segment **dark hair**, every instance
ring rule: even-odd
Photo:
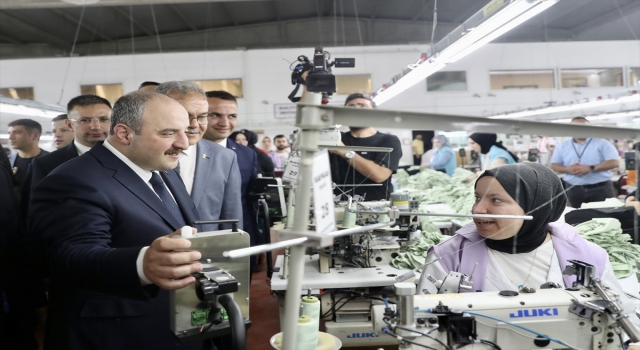
[[[360,93],[355,93],[348,95],[345,101],[345,107],[351,100],[358,99],[363,99],[368,100],[371,104],[373,108],[377,108],[377,106],[373,100],[371,98],[364,95]]]
[[[31,119],[18,119],[12,121],[8,123],[8,127],[17,126],[23,126],[29,134],[31,134],[35,132],[42,133],[42,129],[41,124]]]
[[[284,138],[287,139],[285,135],[279,134],[280,135],[276,135],[273,139],[274,143],[276,139]]]
[[[256,133],[250,130],[246,129],[241,129],[241,130],[233,132],[233,133],[229,135],[229,138],[235,141],[237,135],[242,134],[244,135],[246,139],[248,144],[247,147],[254,149],[255,149],[255,145],[258,141],[258,137]]]
[[[223,90],[216,90],[214,91],[207,91],[206,94],[207,98],[216,98],[224,100],[231,101],[235,102],[237,105],[237,100],[235,96],[228,92]]]
[[[122,96],[115,103],[111,116],[110,135],[114,135],[114,127],[118,124],[123,124],[128,126],[133,130],[136,135],[139,135],[142,129],[143,117],[147,104],[154,99],[168,99],[175,102],[172,98],[154,91],[135,91]]]
[[[138,89],[143,88],[141,87],[152,86],[159,86],[160,84],[160,83],[152,81],[146,81],[142,83],[141,83]]]
[[[589,120],[587,118],[580,116],[576,117],[575,117],[571,119],[571,122],[578,120],[583,120],[589,122]]]
[[[68,118],[67,114],[61,114],[57,116],[52,119],[52,122],[58,121],[67,120]]]
[[[110,102],[104,98],[96,95],[86,94],[88,95],[81,95],[73,98],[68,102],[67,107],[67,113],[70,113],[75,106],[83,107],[92,105],[103,104],[107,106],[111,109],[112,107]]]

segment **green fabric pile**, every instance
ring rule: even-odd
[[[617,279],[628,277],[632,273],[634,268],[640,267],[640,246],[630,243],[632,240],[630,236],[622,233],[621,224],[617,219],[609,218],[595,218],[595,219],[585,222],[576,226],[580,235],[587,240],[596,244],[606,250],[609,255],[609,260]],[[640,280],[640,272],[636,271],[636,275]]]
[[[402,269],[414,269],[419,267],[424,264],[427,253],[429,248],[451,237],[442,235],[437,227],[432,225],[427,227],[427,230],[423,230],[419,239],[407,247],[406,252],[400,253],[391,263],[395,268]]]
[[[450,177],[444,173],[430,169],[423,169],[420,173],[410,176],[403,170],[398,170],[398,173],[394,175],[398,189],[403,190],[408,190],[411,196],[417,199],[421,204],[421,211],[424,211],[425,205],[439,203],[444,203],[449,205],[456,213],[463,214],[469,214],[474,203],[475,199],[473,188],[473,182],[466,184],[462,181],[474,175],[473,172],[461,168],[457,168],[453,176]],[[423,225],[433,221],[448,221],[452,219],[448,217],[419,217]],[[455,218],[465,224],[471,222],[471,219],[461,218]]]
[[[422,169],[419,173],[409,176],[407,172],[400,168],[393,177],[397,180],[397,189],[416,190],[425,190],[437,186],[448,185],[452,180],[447,174],[430,169]]]

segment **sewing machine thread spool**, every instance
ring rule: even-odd
[[[378,223],[385,223],[390,221],[390,219],[388,215],[386,214],[380,214],[378,218]],[[385,209],[387,209],[386,207]]]
[[[350,228],[355,227],[356,218],[356,214],[349,211],[350,210],[345,210],[343,219],[342,223],[342,227],[345,228]]]
[[[309,316],[312,320],[312,322],[317,322],[319,327],[320,307],[320,303],[317,297],[311,296],[304,296],[301,303],[302,309],[302,315]]]
[[[296,348],[298,350],[316,350],[318,343],[318,327],[317,323],[312,322],[312,319],[308,315],[304,315],[299,317],[297,325]]]

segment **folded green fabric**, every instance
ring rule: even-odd
[[[420,238],[406,248],[405,252],[401,253],[391,261],[392,266],[399,269],[414,269],[424,264],[425,259],[429,248],[451,237],[447,236],[441,234],[438,228],[432,225],[427,227],[425,231],[423,227]]]
[[[630,243],[632,240],[628,234],[623,234],[619,220],[611,218],[596,218],[576,226],[580,235],[587,240],[596,244],[606,250],[609,255],[609,260],[612,266],[615,275],[618,279],[627,277],[633,273],[634,267],[639,278],[640,276],[640,246]]]
[[[400,190],[407,190],[409,194],[421,203],[421,211],[424,211],[424,205],[428,204],[443,203],[448,204],[456,214],[469,214],[475,201],[473,183],[466,184],[462,181],[474,175],[473,172],[460,168],[456,168],[454,175],[450,177],[444,173],[430,169],[422,169],[420,173],[409,176],[407,172],[401,169],[393,176],[396,181],[397,188]],[[421,217],[420,220],[423,225],[435,221],[450,221],[452,217]],[[464,224],[471,222],[471,219],[465,218],[457,218]]]
[[[625,206],[624,202],[623,202],[616,198],[608,198],[603,201],[599,202],[595,202],[583,203],[580,208],[581,209],[596,208],[614,208],[621,207]]]

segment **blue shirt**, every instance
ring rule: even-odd
[[[565,166],[570,166],[577,163],[589,166],[596,165],[608,160],[619,160],[619,155],[617,150],[613,144],[605,139],[591,138],[587,138],[583,144],[579,144],[572,139],[565,141],[558,145],[551,159],[551,164],[559,164]],[[587,185],[600,183],[611,179],[611,170],[592,172],[579,176],[568,173],[564,176],[564,181],[572,185]]]
[[[446,146],[442,147],[436,151],[432,161],[429,165],[431,167],[434,169],[444,169],[447,175],[451,176],[454,174],[457,164],[454,151],[451,147]]]
[[[506,164],[512,164],[516,163],[513,157],[509,153],[509,152],[501,148],[494,145],[490,148],[489,153],[489,164],[486,166],[490,166],[496,159],[502,158],[506,160]],[[485,156],[481,154],[480,158],[483,170],[485,168]]]

